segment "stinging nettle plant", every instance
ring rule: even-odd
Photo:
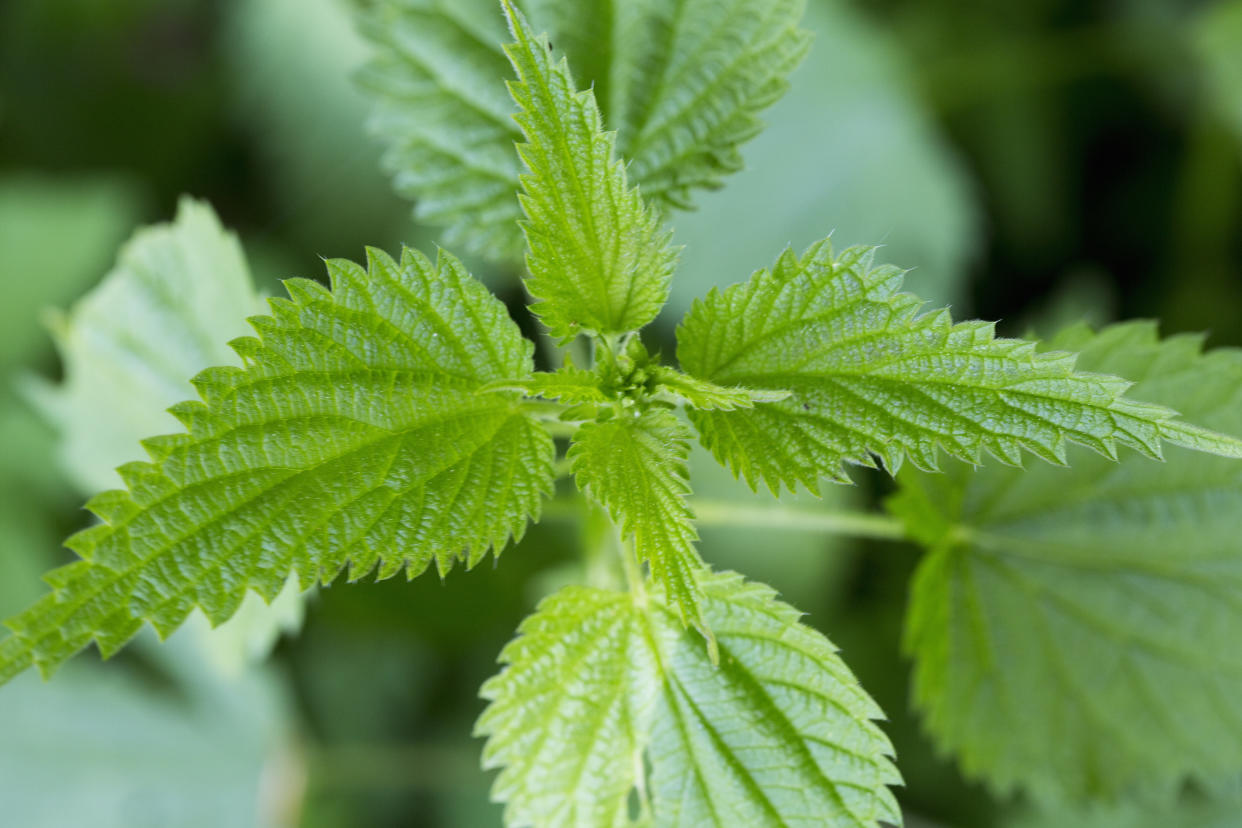
[[[505,667],[482,688],[489,705],[476,726],[510,826],[871,825],[900,822],[892,747],[875,722],[883,716],[828,640],[764,585],[708,569],[698,554],[688,457],[693,438],[753,488],[816,491],[822,478],[846,484],[849,465],[881,468],[899,477],[889,505],[905,536],[928,549],[913,584],[905,644],[915,663],[914,698],[937,742],[995,788],[1053,800],[1173,793],[1184,779],[1212,780],[1242,769],[1242,685],[1234,635],[1242,621],[1242,557],[1234,528],[1242,498],[1242,426],[1242,354],[1204,351],[1198,337],[1159,339],[1150,323],[1064,331],[1047,344],[996,338],[991,323],[954,321],[901,290],[903,273],[864,248],[787,250],[748,280],[698,300],[677,327],[677,368],[649,352],[638,335],[664,307],[678,260],[663,210],[689,205],[694,188],[719,186],[808,45],[794,0],[522,3],[538,29],[510,2],[381,2],[366,19],[380,54],[365,76],[399,187],[418,197],[421,217],[447,227],[447,239],[499,259],[524,255],[527,287],[558,370],[535,371],[535,345],[454,255],[368,251],[366,264],[328,261],[329,287],[296,278],[233,346],[243,365],[208,369],[193,380],[202,398],[171,408],[185,431],[143,441],[150,459],[119,468],[126,489],[104,492],[87,505],[101,521],[67,541],[81,559],[46,576],[53,591],[14,619],[0,647],[0,681],[35,667],[47,675],[92,641],[108,657],[148,624],[167,636],[198,608],[215,624],[231,617],[251,590],[271,602],[294,576],[301,586],[473,566],[522,537],[561,477],[571,475],[593,520],[604,514],[599,572],[544,599],[500,657]],[[562,49],[594,80],[583,92]],[[1027,453],[1047,463],[1020,469]]]

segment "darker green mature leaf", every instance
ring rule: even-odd
[[[711,633],[700,608],[701,594],[697,577],[704,567],[694,546],[698,536],[693,525],[693,514],[685,500],[690,491],[687,467],[689,431],[669,409],[653,408],[644,411],[625,409],[610,421],[586,423],[576,431],[569,455],[579,488],[607,509],[627,537],[632,537],[638,559],[649,563],[653,579],[665,589],[683,622],[694,625],[711,641]]]
[[[885,821],[900,823],[900,813],[887,786],[901,781],[890,760],[892,746],[872,721],[882,715],[824,636],[798,622],[798,612],[777,600],[770,589],[728,573],[703,578],[704,612],[718,635],[721,659],[714,665],[702,638],[684,628],[661,590],[638,602],[633,595],[571,586],[545,601],[501,656],[507,668],[485,685],[484,694],[492,703],[479,722],[479,733],[489,736],[486,763],[505,766],[492,793],[506,802],[509,826],[631,825],[624,803],[637,787],[643,824],[662,826],[801,826],[863,828]],[[649,775],[640,767],[643,750],[650,765]]]
[[[1128,456],[1117,464],[1086,451],[1075,451],[1069,468],[1042,466],[1024,471],[996,466],[973,470],[955,463],[945,476],[902,471],[900,492],[889,504],[930,552],[915,575],[905,647],[915,658],[914,697],[938,743],[959,755],[964,769],[1002,792],[1022,787],[1046,799],[1173,794],[1183,777],[1233,776],[1242,765],[1242,655],[1237,642],[1242,625],[1242,540],[1236,519],[1242,512],[1242,462],[1171,448],[1163,465]],[[1080,327],[1053,339],[1051,346],[1080,350],[1083,367],[1133,376],[1135,398],[1170,405],[1214,428],[1242,431],[1242,351],[1220,350],[1203,355],[1200,337],[1178,336],[1159,342],[1152,323],[1129,323],[1094,334]]]
[[[725,175],[743,167],[739,146],[763,130],[757,114],[781,98],[788,89],[787,78],[804,58],[811,37],[799,27],[806,0],[676,0],[672,3],[649,0],[647,14],[641,18],[624,3],[613,3],[632,55],[627,80],[612,87],[605,111],[618,130],[618,151],[633,162],[631,173],[649,197],[688,209],[694,188],[719,188]]]
[[[742,166],[737,147],[759,131],[758,113],[785,93],[787,76],[804,55],[809,36],[798,28],[805,0],[654,0],[561,2],[552,0],[527,0],[516,4],[564,55],[582,85],[593,89],[606,126],[617,133],[619,155],[631,161],[630,176],[653,203],[687,206],[695,187],[719,188],[725,175]],[[385,0],[365,19],[364,28],[378,49],[362,80],[377,102],[372,126],[390,146],[385,160],[400,192],[418,201],[417,216],[448,228],[446,236],[490,257],[518,260],[524,245],[516,222],[522,215],[515,197],[520,167],[511,147],[522,137],[510,118],[513,108],[501,85],[510,72],[498,45],[505,39],[504,19],[495,0]]]
[[[1071,353],[1039,353],[1034,342],[994,338],[993,324],[975,321],[954,324],[945,310],[920,314],[921,300],[900,291],[902,272],[890,266],[873,266],[871,249],[851,248],[835,259],[828,241],[813,246],[800,258],[788,249],[770,270],[759,271],[747,282],[710,295],[694,305],[678,331],[680,361],[687,372],[717,384],[792,392],[787,399],[736,411],[693,411],[690,416],[713,454],[754,486],[761,479],[774,491],[800,483],[813,490],[822,475],[846,483],[845,462],[874,466],[876,458],[895,471],[906,456],[920,468],[937,469],[939,451],[977,464],[985,451],[1013,465],[1021,462],[1023,450],[1054,463],[1064,463],[1067,443],[1080,443],[1114,459],[1119,444],[1158,458],[1162,439],[1237,456],[1242,441],[1172,422],[1173,410],[1122,397],[1129,383],[1115,376],[1078,372]]]
[[[522,532],[552,484],[553,443],[541,426],[521,410],[520,397],[510,392],[480,393],[486,383],[531,372],[531,349],[500,304],[447,253],[435,264],[408,250],[399,263],[371,250],[369,271],[344,260],[329,262],[333,292],[305,279],[287,282],[291,300],[272,300],[272,316],[251,319],[259,336],[233,342],[246,367],[209,369],[194,380],[204,400],[173,407],[189,432],[145,441],[152,463],[131,463],[120,470],[129,490],[106,492],[87,504],[104,522],[73,537],[68,544],[84,559],[49,575],[54,592],[8,623],[15,634],[0,643],[0,680],[35,664],[47,673],[93,639],[106,655],[116,651],[147,621],[165,635],[198,606],[216,623],[230,617],[250,588],[271,601],[294,571],[304,584],[334,579],[347,565],[354,580],[377,568],[383,578],[405,568],[412,578],[434,561],[442,574],[459,558],[472,565]]]
[[[521,136],[512,118],[515,107],[503,83],[512,71],[500,45],[506,40],[506,31],[498,0],[385,0],[363,18],[363,32],[377,45],[375,57],[359,78],[376,102],[371,127],[389,144],[384,162],[394,177],[394,185],[401,194],[417,201],[415,215],[421,221],[446,226],[445,243],[452,246],[460,244],[495,259],[519,261],[525,245],[517,223],[522,213],[516,197],[521,166],[513,145]]]
[[[537,301],[531,306],[558,340],[569,340],[579,333],[622,334],[636,330],[654,319],[665,302],[677,254],[656,213],[645,205],[637,190],[628,185],[625,165],[614,153],[614,135],[605,132],[591,91],[576,92],[566,61],[554,61],[547,37],[537,37],[523,16],[506,2],[506,9],[516,42],[506,48],[519,79],[508,86],[521,111],[515,117],[528,142],[517,148],[529,171],[521,177],[523,208],[527,218],[523,225],[529,247],[527,288]]]

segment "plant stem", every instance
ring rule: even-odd
[[[696,522],[699,526],[742,527],[795,531],[819,531],[856,537],[883,540],[906,540],[905,530],[897,519],[881,514],[847,511],[828,511],[777,505],[765,506],[734,501],[692,498],[690,502],[696,514]],[[543,518],[556,521],[578,520],[581,515],[573,500],[560,498],[544,504]]]
[[[843,510],[829,511],[774,505],[770,506],[718,500],[692,499],[691,503],[700,526],[725,526],[780,529],[796,531],[820,531],[857,537],[885,540],[904,540],[906,536],[900,521],[887,515]]]

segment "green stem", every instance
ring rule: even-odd
[[[865,538],[884,540],[902,540],[906,538],[904,527],[897,519],[881,514],[847,511],[829,511],[792,507],[776,504],[769,506],[717,500],[692,499],[691,504],[696,514],[698,524],[702,526],[725,526],[778,529],[797,531],[819,531]]]
[[[779,505],[763,506],[734,501],[693,498],[689,501],[696,514],[696,523],[700,526],[755,528],[792,531],[819,531],[855,537],[882,540],[907,540],[901,521],[886,515],[842,510],[828,511]],[[574,501],[569,499],[558,499],[544,503],[543,518],[555,521],[579,520],[580,513]]]

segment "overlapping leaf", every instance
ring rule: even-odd
[[[576,3],[529,0],[517,4],[568,59],[580,84],[593,88],[606,127],[616,131],[619,154],[632,162],[630,176],[653,202],[686,206],[695,187],[719,187],[724,175],[740,167],[738,146],[759,131],[758,113],[784,94],[786,78],[804,54],[808,35],[798,29],[804,0],[635,0],[623,3],[588,0]],[[497,45],[505,39],[505,23],[495,0],[384,0],[366,17],[365,30],[376,46],[376,56],[362,78],[376,102],[373,126],[389,146],[386,161],[399,191],[416,200],[418,217],[447,227],[446,239],[463,241],[486,256],[517,260],[523,245],[516,221],[522,215],[515,197],[520,167],[511,147],[521,137],[510,117],[514,109],[502,87],[510,71]]]
[[[505,766],[493,794],[508,803],[509,826],[629,825],[624,802],[636,787],[642,816],[656,826],[804,826],[854,828],[901,820],[888,785],[900,782],[889,758],[892,748],[872,720],[882,715],[823,636],[798,622],[798,612],[777,600],[771,590],[730,573],[704,577],[705,613],[718,636],[721,660],[714,666],[702,639],[682,626],[673,607],[658,590],[644,606],[628,595],[574,586],[547,600],[501,657],[508,667],[484,688],[492,704],[480,721],[479,732],[490,737],[486,753],[490,764]],[[650,773],[644,773],[640,753],[645,750]]]
[[[223,228],[210,205],[187,198],[181,200],[174,223],[140,229],[122,250],[116,267],[53,326],[64,367],[63,383],[33,385],[35,399],[58,430],[62,465],[86,495],[120,485],[115,468],[141,454],[140,439],[175,428],[177,423],[164,409],[193,394],[190,378],[206,368],[240,362],[226,343],[247,330],[245,318],[264,310],[237,238]],[[270,606],[252,594],[228,623],[211,631],[202,623],[199,638],[206,654],[227,674],[237,674],[247,663],[266,657],[281,634],[301,627],[303,607],[295,577]]]
[[[686,372],[722,385],[789,391],[787,399],[733,411],[693,411],[690,416],[715,456],[754,485],[761,480],[774,490],[800,483],[813,489],[822,475],[845,482],[844,463],[875,465],[876,458],[895,471],[907,457],[920,468],[937,468],[939,451],[976,463],[985,451],[1009,463],[1020,463],[1024,450],[1054,463],[1064,463],[1067,443],[1079,443],[1114,458],[1118,444],[1157,457],[1163,440],[1242,457],[1242,442],[1173,420],[1173,410],[1123,397],[1129,383],[1114,376],[1076,371],[1073,354],[1037,352],[1035,343],[995,338],[992,324],[976,321],[954,324],[945,310],[921,314],[921,300],[899,291],[903,272],[890,266],[874,266],[870,249],[851,248],[835,259],[826,240],[799,257],[788,249],[770,270],[759,271],[748,282],[711,294],[692,308],[678,331],[679,357]]]
[[[1170,448],[1165,464],[1134,456],[1115,463],[1079,449],[1068,468],[1042,466],[1025,470],[989,467],[974,471],[956,463],[945,476],[902,471],[902,489],[890,505],[929,550],[915,577],[905,645],[915,659],[914,696],[939,744],[959,755],[963,768],[1004,792],[1020,786],[1046,797],[1110,797],[1139,791],[1146,796],[1172,794],[1183,776],[1229,776],[1242,767],[1242,653],[1237,644],[1242,625],[1242,462]],[[1222,429],[1242,432],[1242,351],[1224,350],[1203,354],[1199,337],[1179,336],[1160,342],[1151,323],[1112,326],[1096,336],[1079,328],[1054,339],[1051,346],[1080,350],[1083,367],[1134,377],[1133,397],[1173,405],[1197,421]]]
[[[665,590],[684,623],[695,625],[710,640],[711,632],[702,613],[698,577],[703,565],[694,546],[698,536],[693,524],[693,514],[685,500],[689,492],[687,464],[689,432],[670,410],[651,407],[644,411],[628,408],[610,420],[583,424],[576,432],[569,454],[578,486],[607,509],[627,537],[631,537],[638,559],[649,563],[653,579]]]
[[[107,655],[127,641],[146,620],[166,635],[197,605],[216,623],[230,617],[249,588],[271,600],[294,571],[305,585],[334,578],[347,566],[354,579],[376,569],[383,578],[404,568],[411,577],[434,562],[443,573],[459,558],[471,565],[521,532],[552,484],[552,441],[511,392],[479,393],[486,383],[531,372],[531,349],[500,304],[447,253],[436,264],[408,250],[399,263],[373,250],[367,270],[344,260],[329,262],[333,292],[305,279],[287,282],[291,300],[272,300],[272,316],[251,319],[259,336],[233,342],[246,367],[205,370],[194,382],[204,399],[172,408],[189,432],[145,441],[152,462],[128,464],[120,470],[129,490],[106,492],[88,505],[104,522],[75,536],[68,544],[84,559],[49,575],[54,592],[8,623],[14,634],[0,643],[0,680],[34,664],[48,672],[93,639]]]
[[[604,132],[592,91],[577,92],[566,61],[554,61],[547,38],[537,36],[521,14],[505,3],[516,42],[506,49],[519,78],[509,88],[520,109],[516,119],[528,141],[517,148],[528,169],[521,179],[529,277],[526,284],[536,301],[532,307],[557,339],[568,340],[578,333],[621,334],[633,331],[653,320],[666,300],[676,254],[658,216],[628,183],[625,166],[614,150],[614,135]]]
[[[64,366],[65,381],[56,386],[39,386],[37,401],[60,431],[62,463],[81,490],[91,493],[119,485],[114,468],[141,455],[140,438],[176,428],[177,423],[164,410],[193,393],[188,379],[207,367],[241,363],[226,342],[249,331],[245,318],[263,312],[266,306],[253,287],[247,263],[235,236],[225,231],[209,205],[183,198],[174,223],[142,229],[123,247],[116,267],[68,313],[56,320],[53,330]]]

